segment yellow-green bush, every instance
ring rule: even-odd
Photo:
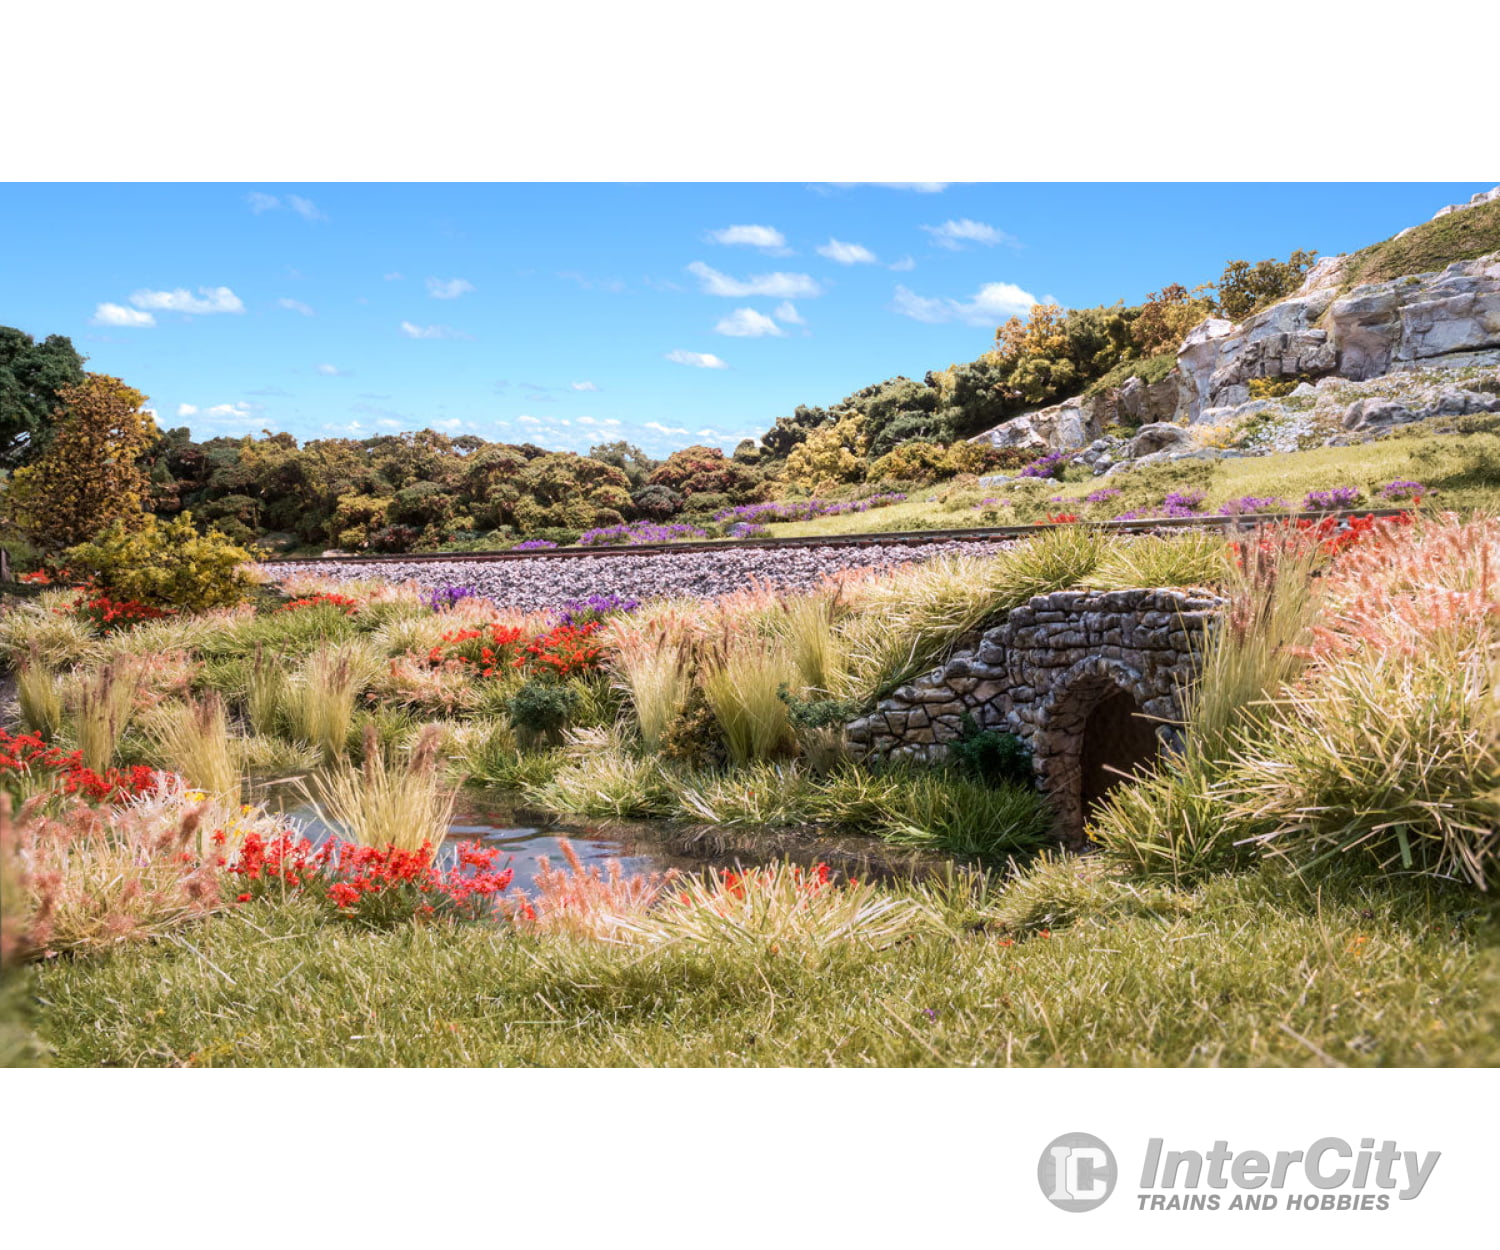
[[[70,548],[66,554],[70,568],[90,572],[101,587],[115,598],[137,600],[154,606],[196,611],[242,603],[255,584],[245,566],[256,557],[215,529],[201,535],[193,525],[190,512],[164,523],[150,513],[133,529],[118,521],[93,540]]]

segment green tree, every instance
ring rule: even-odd
[[[61,389],[84,381],[83,359],[66,336],[52,335],[38,343],[27,333],[12,327],[0,327],[0,467],[15,467],[37,458],[44,446],[55,414],[62,405]]]

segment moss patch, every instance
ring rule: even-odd
[[[1346,291],[1363,284],[1389,281],[1405,275],[1438,271],[1455,262],[1472,259],[1500,250],[1500,200],[1455,212],[1417,227],[1401,237],[1389,239],[1354,253],[1344,267],[1340,290]]]

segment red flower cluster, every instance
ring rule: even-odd
[[[86,595],[75,601],[66,608],[58,610],[60,614],[78,616],[89,621],[102,631],[128,628],[139,623],[162,619],[174,614],[171,610],[157,608],[136,600],[113,600],[105,593],[91,598]]]
[[[431,664],[456,663],[469,666],[482,677],[490,677],[505,667],[517,668],[564,678],[598,670],[602,648],[589,640],[601,627],[596,620],[583,625],[561,624],[528,640],[519,628],[494,623],[481,628],[464,628],[444,634],[439,644],[430,650],[428,658]]]
[[[1404,512],[1392,517],[1379,518],[1369,514],[1343,518],[1328,516],[1316,521],[1304,518],[1280,522],[1264,527],[1259,545],[1261,553],[1271,554],[1281,550],[1300,551],[1317,547],[1325,554],[1334,556],[1357,545],[1368,537],[1389,533],[1394,529],[1412,525],[1415,520],[1410,512]],[[1237,566],[1244,567],[1240,544],[1231,544],[1231,550]]]
[[[598,671],[603,648],[589,639],[600,630],[600,622],[592,621],[580,626],[561,624],[531,640],[523,647],[524,654],[511,663],[516,667],[522,667],[564,678]]]
[[[13,735],[0,728],[0,786],[13,776],[43,777],[60,792],[98,802],[117,802],[155,791],[161,777],[155,770],[139,765],[126,769],[107,768],[102,775],[84,765],[81,751],[65,753],[48,745],[40,736],[32,734]]]
[[[321,593],[316,595],[292,600],[280,606],[279,611],[293,611],[309,608],[330,607],[340,610],[344,615],[353,616],[358,612],[360,606],[357,600],[335,593]]]
[[[20,574],[17,579],[21,584],[47,586],[52,584],[53,579],[45,569]]]
[[[1050,524],[1063,524],[1076,523],[1080,517],[1076,514],[1061,512],[1056,514],[1047,514],[1047,522]]]
[[[253,832],[245,838],[227,871],[249,883],[249,893],[239,895],[239,902],[291,887],[333,907],[336,912],[373,924],[393,924],[412,917],[442,915],[455,918],[478,919],[490,912],[494,897],[505,891],[513,879],[512,869],[495,870],[500,848],[486,848],[475,842],[463,842],[457,848],[457,864],[447,868],[439,867],[429,843],[414,851],[368,847],[334,839],[317,848],[307,839],[286,832],[268,840]],[[222,845],[226,836],[216,832],[214,841]]]
[[[518,645],[524,636],[519,628],[493,623],[481,628],[463,628],[445,633],[437,646],[433,647],[429,653],[429,662],[436,664],[452,662],[473,667],[483,677],[493,676],[496,669],[513,663]]]

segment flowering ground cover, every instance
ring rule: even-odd
[[[5,827],[6,957],[26,988],[28,1047],[61,1063],[1324,1063],[1494,1063],[1499,1022],[1494,797],[1500,790],[1500,722],[1490,655],[1500,639],[1500,522],[1425,514],[1386,521],[1299,520],[1246,534],[1124,539],[1061,523],[993,556],[946,556],[890,574],[846,576],[804,595],[750,587],[708,603],[597,593],[530,615],[478,594],[431,595],[375,583],[288,585],[287,602],[338,594],[353,603],[177,616],[108,630],[55,611],[69,593],[48,591],[0,617],[0,646],[27,676],[21,712],[49,726],[0,739],[0,772],[18,805]],[[1115,790],[1089,817],[1095,855],[1047,857],[1044,798],[1022,782],[949,768],[872,769],[843,752],[843,721],[1032,594],[1071,586],[1206,585],[1231,597],[1188,711],[1180,759]],[[860,831],[954,861],[929,879],[882,881],[772,862],[672,876],[564,861],[521,891],[491,846],[440,847],[449,822],[443,794],[467,775],[559,812],[688,820],[723,827]],[[287,760],[341,835],[319,845],[243,795],[240,759]],[[1183,482],[1174,504],[1209,512],[1215,498]],[[83,745],[109,762],[86,770]]]

